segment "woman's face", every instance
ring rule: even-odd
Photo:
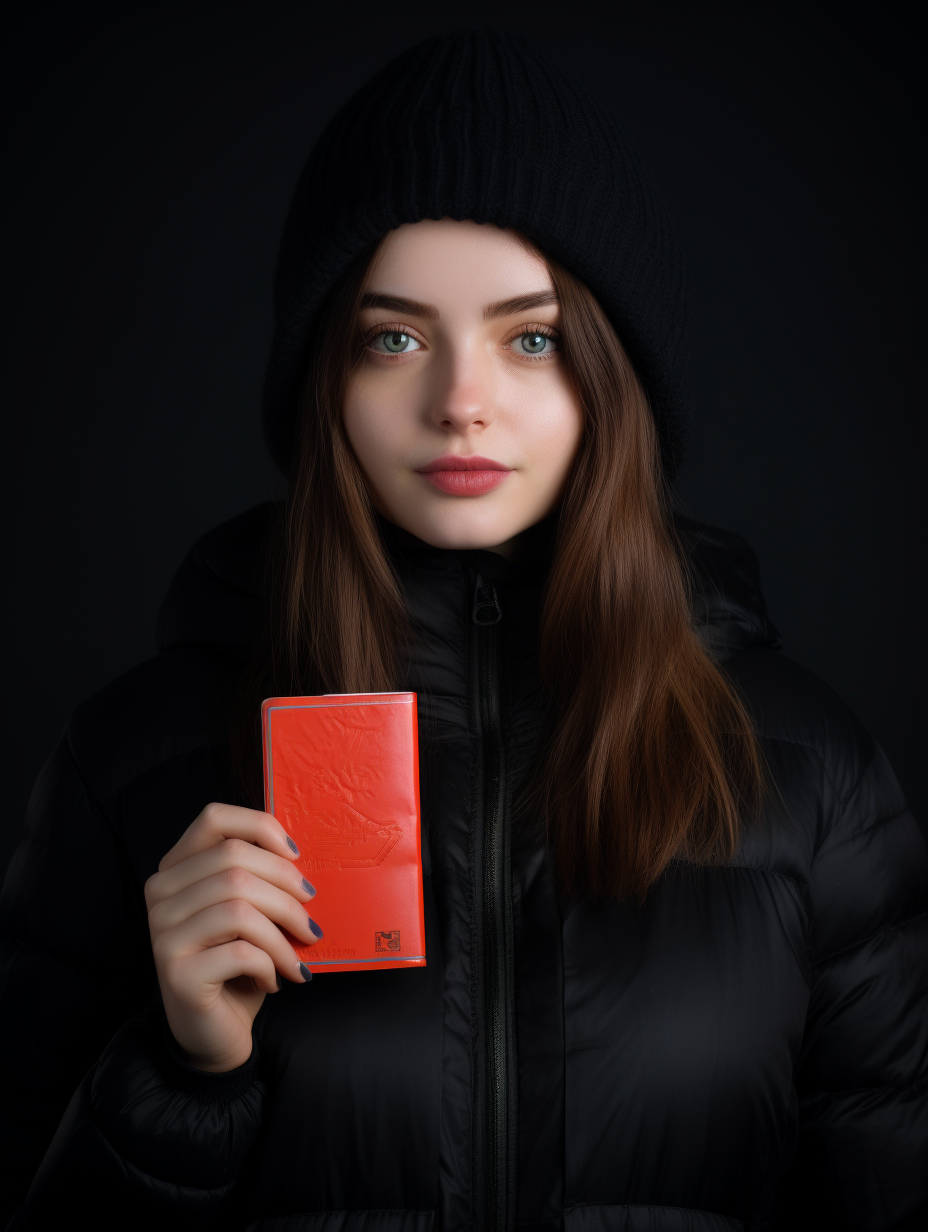
[[[513,234],[494,225],[444,219],[403,226],[388,235],[367,277],[360,322],[366,341],[364,358],[349,380],[344,405],[345,428],[380,513],[430,545],[445,548],[487,548],[512,556],[517,550],[516,537],[546,516],[557,504],[574,459],[582,431],[582,413],[559,353],[559,309],[548,269]]]

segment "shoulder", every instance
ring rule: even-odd
[[[928,849],[884,752],[834,692],[812,673],[774,651],[754,650],[736,655],[723,667],[743,698],[754,721],[768,777],[766,804],[761,825],[746,828],[736,865],[790,878],[809,895],[816,921],[815,948],[820,954],[924,911],[928,889]]]
[[[66,735],[72,756],[91,796],[101,803],[119,794],[129,785],[165,763],[195,751],[223,745],[227,738],[227,711],[242,664],[233,657],[206,647],[180,647],[165,651],[124,674],[79,706],[70,718]]]
[[[688,577],[694,626],[704,645],[737,690],[749,709],[760,744],[770,787],[767,810],[769,846],[748,844],[752,857],[760,861],[789,853],[787,863],[801,874],[825,842],[839,843],[856,827],[864,832],[905,811],[904,801],[892,771],[873,739],[836,694],[816,675],[779,653],[780,639],[765,610],[757,559],[747,543],[738,536],[676,513],[674,523],[676,541]]]
[[[70,720],[66,736],[74,759],[90,793],[100,802],[112,798],[132,783],[171,761],[227,744],[227,713],[263,612],[262,553],[275,508],[268,502],[215,527],[196,542],[177,571],[163,603],[158,622],[159,654],[116,679],[76,709]]]
[[[277,521],[279,510],[272,502],[265,502],[217,526],[197,540],[175,574],[159,612],[157,639],[162,650],[178,646],[202,645],[222,648],[238,655],[246,654],[254,638],[264,605],[265,583],[264,573],[265,549]]]
[[[743,651],[732,656],[723,666],[724,672],[734,684],[750,711],[758,737],[765,746],[786,746],[779,755],[773,747],[768,754],[780,762],[790,746],[803,751],[821,767],[839,802],[846,802],[874,758],[876,747],[871,736],[831,688],[816,675],[775,650],[761,648]]]

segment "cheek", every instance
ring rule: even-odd
[[[377,382],[364,379],[364,375],[355,375],[348,381],[343,408],[343,419],[347,436],[364,471],[372,479],[389,467],[390,461],[400,450],[405,435],[402,405],[394,405],[388,391],[377,388]]]
[[[578,398],[564,376],[559,372],[546,387],[535,391],[535,396],[528,400],[520,400],[518,415],[518,429],[527,458],[540,474],[548,475],[553,480],[560,479],[569,471],[577,451],[583,431],[583,413]]]

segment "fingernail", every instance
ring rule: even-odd
[[[294,854],[299,855],[299,848],[290,836],[287,836],[286,839],[288,845]]]
[[[312,897],[316,895],[316,889],[307,879],[303,878],[302,881],[302,887],[303,891]]]
[[[304,981],[308,982],[312,980],[312,974],[309,968],[302,962],[299,965],[299,969]]]
[[[320,926],[311,918],[307,916],[307,921],[310,932],[318,939],[322,938],[324,934]]]

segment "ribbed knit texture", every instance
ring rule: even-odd
[[[266,377],[263,414],[267,442],[277,463],[287,472],[292,448],[298,391],[316,316],[327,292],[360,252],[391,229],[427,218],[469,219],[515,228],[586,283],[609,315],[647,389],[656,418],[665,470],[672,477],[682,459],[687,423],[685,362],[687,319],[684,264],[664,210],[620,127],[580,84],[550,64],[527,42],[499,31],[467,31],[430,39],[395,58],[347,103],[323,131],[299,179],[282,239],[275,282],[276,329]]]

